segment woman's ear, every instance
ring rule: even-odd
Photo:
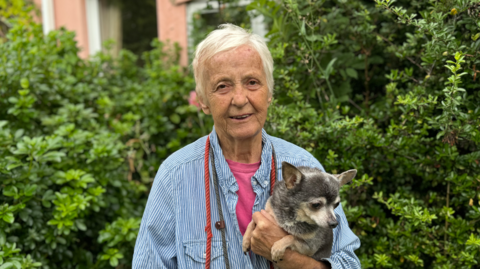
[[[203,112],[208,115],[211,114],[210,109],[204,102],[202,97],[201,99],[198,95],[197,100],[198,98],[198,103],[199,103]]]

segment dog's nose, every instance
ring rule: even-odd
[[[334,221],[329,221],[328,223],[329,227],[333,228],[332,229],[337,227],[338,226],[338,222],[336,220]]]

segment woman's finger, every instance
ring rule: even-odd
[[[271,222],[276,224],[276,222],[272,215],[265,211],[266,210],[261,210],[261,214],[267,219]]]
[[[254,214],[253,212],[252,219],[258,226],[258,223],[265,220],[265,218],[261,212],[255,212]]]

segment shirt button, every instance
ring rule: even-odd
[[[254,180],[253,185],[257,185],[257,182],[255,181]]]
[[[203,258],[206,258],[206,253],[203,253]]]
[[[267,185],[268,183],[268,181],[264,181],[264,184]]]

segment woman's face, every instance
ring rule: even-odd
[[[261,59],[257,51],[249,46],[245,45],[233,50],[220,53],[215,56],[205,64],[205,96],[206,100],[201,100],[202,108],[206,114],[211,114],[213,118],[216,131],[221,141],[225,139],[238,142],[254,138],[261,134],[267,115],[267,110],[271,100],[269,93]]]

